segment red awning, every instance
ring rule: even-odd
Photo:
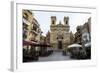
[[[40,46],[43,47],[41,46],[46,47],[51,47],[50,44],[44,43],[40,43],[39,46]]]
[[[38,43],[34,41],[31,41],[23,40],[23,45],[29,45],[36,46],[47,47],[51,47],[50,44],[44,43]]]
[[[23,45],[30,45],[37,46],[39,44],[36,42],[23,40]]]

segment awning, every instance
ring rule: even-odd
[[[77,47],[82,47],[82,45],[76,44],[71,44],[73,45],[69,45],[68,48]]]
[[[34,46],[47,47],[51,47],[50,44],[44,43],[38,43],[34,41],[23,40],[23,45],[30,45]]]
[[[87,47],[91,46],[91,42],[87,43],[86,42],[85,47]]]
[[[39,44],[37,42],[31,41],[23,40],[23,45],[30,45],[37,46]]]

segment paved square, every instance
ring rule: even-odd
[[[63,56],[61,51],[54,51],[53,54],[49,55],[51,56],[43,57],[39,57],[39,60],[40,62],[45,61],[61,61],[66,60],[70,60],[72,59],[68,56]]]

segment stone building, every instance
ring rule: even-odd
[[[31,10],[24,10],[22,11],[23,19],[22,17],[23,21],[23,49],[27,49],[28,52],[31,52],[33,50],[37,50],[39,47],[40,46],[35,46],[38,42],[39,44],[41,40],[40,39],[42,32],[40,28],[40,26],[38,22],[35,18]],[[28,42],[33,42],[34,44],[34,46],[28,45],[27,46]],[[24,43],[27,42],[27,44]],[[35,49],[33,49],[33,48],[34,48]]]
[[[25,40],[25,39],[29,41],[40,41],[40,39],[41,31],[40,26],[38,22],[35,18],[33,14],[30,10],[23,10],[22,15],[23,13],[23,40]]]
[[[43,35],[41,35],[40,38],[40,43],[42,44],[46,43],[46,37]]]
[[[46,41],[49,45],[50,43],[50,32],[48,31],[46,35]]]
[[[91,41],[91,18],[89,18],[87,22],[83,24],[82,31],[82,40],[84,43],[84,44]]]
[[[29,28],[29,27],[32,23],[33,15],[32,17],[32,12],[28,10],[23,10],[22,13],[23,19],[22,17],[23,23],[23,40],[26,40],[28,38]]]
[[[83,44],[84,42],[84,44],[91,41],[91,17],[90,17],[87,22],[86,21],[83,25],[77,26],[76,30],[78,31],[75,33],[75,38],[74,43]]]
[[[75,39],[75,37],[73,33],[71,31],[70,34],[70,40],[71,38],[70,44],[73,44]]]
[[[77,26],[76,30],[77,30],[75,34],[75,38],[74,43],[81,44],[82,44],[82,26],[80,25],[78,26]]]
[[[50,35],[50,42],[51,46],[55,49],[66,49],[67,47],[70,43],[70,34],[69,29],[70,31],[69,21],[69,17],[64,17],[63,22],[65,23],[63,24],[62,25],[61,20],[58,24],[56,23],[57,19],[56,16],[51,16],[51,19],[50,32],[51,30]]]

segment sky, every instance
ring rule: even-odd
[[[37,20],[40,25],[40,27],[43,33],[43,35],[46,35],[47,32],[50,31],[51,20],[51,16],[56,16],[57,22],[56,23],[58,24],[60,20],[62,24],[64,23],[63,20],[65,15],[67,17],[68,16],[69,17],[69,21],[70,31],[72,31],[72,33],[75,33],[76,31],[76,27],[79,25],[83,25],[86,21],[87,23],[88,18],[91,17],[91,14],[81,13],[69,13],[65,12],[67,13],[63,12],[51,12],[37,11],[32,11],[34,16]]]

